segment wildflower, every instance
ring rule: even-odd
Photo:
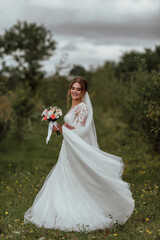
[[[11,167],[11,164],[9,164],[9,167]]]
[[[20,232],[16,231],[12,231],[12,233],[16,234],[20,234]]]
[[[117,234],[114,234],[114,236],[117,236]]]
[[[144,219],[147,221],[149,221],[149,218]]]
[[[8,215],[8,212],[6,210],[5,214]]]

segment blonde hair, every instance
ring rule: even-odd
[[[88,84],[86,79],[81,77],[76,77],[71,81],[67,95],[67,108],[69,105],[70,97],[72,85],[76,82],[80,84],[81,86],[81,90],[83,94],[86,90],[87,92],[88,87]]]

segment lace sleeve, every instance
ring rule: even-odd
[[[74,114],[75,114],[73,121],[76,125],[77,128],[84,126],[85,126],[85,124],[88,114],[88,109],[86,104],[84,103],[80,104],[79,104],[75,110]]]

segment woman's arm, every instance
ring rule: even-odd
[[[76,128],[72,126],[67,123],[66,123],[62,126],[64,126],[72,130],[73,129],[74,129]]]
[[[57,123],[57,129],[54,125],[53,127],[53,131],[58,131],[58,129],[61,133],[62,132],[62,128],[59,123],[58,125]],[[72,126],[67,123],[66,123],[61,126],[64,126],[72,130],[73,129],[74,129],[76,128]]]
[[[57,129],[53,124],[53,131],[58,131],[62,132],[62,128],[59,123],[58,125],[57,123]]]
[[[76,121],[78,122],[77,127],[78,128],[82,126],[85,126],[86,121],[88,114],[88,110],[86,104],[82,106],[81,107],[80,109],[79,107],[75,113],[76,117]],[[67,123],[63,124],[61,128],[59,124],[57,124],[57,127],[59,128],[57,128],[53,126],[53,131],[55,131],[60,130],[58,131],[62,132],[62,127],[64,126],[71,130],[76,128],[72,126]]]
[[[86,120],[88,116],[88,110],[86,105],[81,106],[80,109],[79,107],[75,113],[76,128],[77,128],[84,127],[86,122]],[[75,129],[75,127],[72,126],[67,123],[66,123],[62,126],[64,126],[72,130],[73,129]]]

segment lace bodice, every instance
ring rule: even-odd
[[[76,128],[79,128],[85,126],[85,124],[88,114],[88,109],[86,103],[82,102],[80,103],[71,109],[64,117],[65,124],[66,123],[67,123],[72,126]]]

